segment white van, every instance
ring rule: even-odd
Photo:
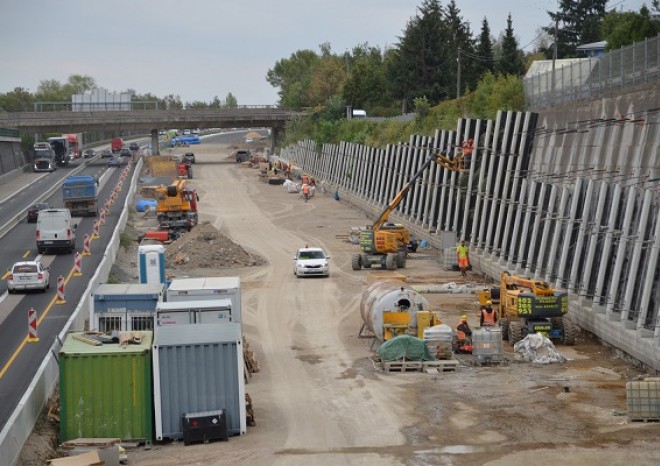
[[[43,254],[49,249],[58,249],[73,252],[75,248],[75,231],[78,224],[72,224],[72,219],[69,209],[47,209],[39,212],[36,228],[36,243],[39,254]]]

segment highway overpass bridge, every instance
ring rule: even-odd
[[[143,130],[151,133],[154,142],[153,147],[157,147],[158,130],[172,128],[241,128],[264,127],[272,128],[273,145],[277,141],[287,122],[306,113],[272,106],[240,106],[236,108],[215,108],[176,110],[91,111],[64,111],[42,112],[0,113],[0,128],[14,128],[22,133],[83,132],[104,131],[117,133]]]

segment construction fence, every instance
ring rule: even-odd
[[[536,111],[540,109],[573,101],[592,99],[615,93],[619,93],[623,90],[644,84],[656,84],[660,75],[660,36],[649,39],[606,53],[602,56],[571,60],[570,62],[559,60],[554,70],[542,72],[525,77],[523,81],[527,109]]]

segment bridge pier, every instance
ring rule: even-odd
[[[271,130],[271,148],[270,153],[274,155],[276,146],[279,139],[280,133],[280,128],[276,127],[272,127]]]
[[[152,151],[151,155],[160,155],[159,139],[158,138],[159,134],[158,133],[158,129],[153,129],[151,130],[150,131],[151,143]]]

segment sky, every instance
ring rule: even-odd
[[[307,49],[319,52],[319,44],[329,43],[333,52],[341,54],[363,44],[384,49],[396,45],[407,23],[417,12],[422,0],[74,0],[0,0],[0,94],[21,87],[35,93],[41,81],[54,79],[64,84],[71,74],[91,76],[98,86],[117,93],[131,88],[139,94],[149,93],[161,97],[171,94],[180,96],[182,102],[211,101],[216,95],[223,101],[231,91],[240,105],[272,105],[278,102],[277,90],[266,81],[266,73],[280,60],[288,58],[296,51]],[[507,14],[511,13],[514,31],[521,47],[530,52],[540,28],[551,23],[547,11],[558,9],[559,0],[455,0],[463,18],[470,23],[474,36],[478,36],[483,18],[487,17],[492,36],[497,37],[506,27]],[[609,0],[610,8],[638,11],[643,3],[650,5],[651,0]],[[450,0],[441,0],[443,6]]]

